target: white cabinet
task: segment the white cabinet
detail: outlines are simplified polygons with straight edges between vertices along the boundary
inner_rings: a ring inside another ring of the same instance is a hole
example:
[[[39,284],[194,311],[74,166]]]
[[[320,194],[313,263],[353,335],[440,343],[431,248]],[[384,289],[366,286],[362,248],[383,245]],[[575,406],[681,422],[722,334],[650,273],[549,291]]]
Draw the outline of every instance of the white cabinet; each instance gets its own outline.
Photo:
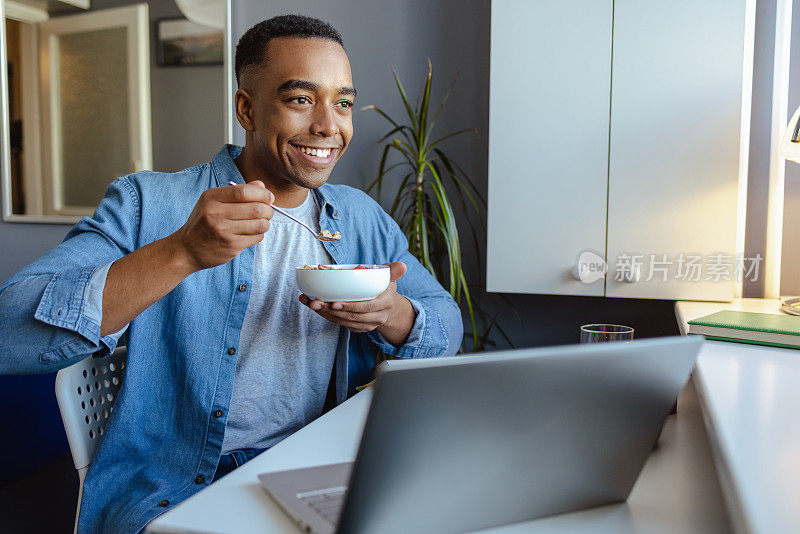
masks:
[[[494,0],[492,4],[492,31],[491,44],[487,275],[487,286],[490,291],[603,295],[603,279],[591,284],[585,284],[569,276],[569,269],[576,260],[576,252],[590,249],[602,254],[605,248],[608,147],[608,114],[610,77],[612,1],[582,0],[571,2],[552,2],[521,0]]]
[[[492,1],[487,274],[488,291],[649,298],[723,300],[733,298],[735,289],[739,182],[742,124],[744,66],[752,57],[746,53],[745,34],[753,31],[746,0],[720,0],[657,2],[653,0],[577,0],[567,3],[515,0]],[[578,257],[588,251],[609,262],[606,276],[573,277]],[[639,265],[639,274],[621,281],[624,266]],[[727,274],[714,264],[729,263]]]

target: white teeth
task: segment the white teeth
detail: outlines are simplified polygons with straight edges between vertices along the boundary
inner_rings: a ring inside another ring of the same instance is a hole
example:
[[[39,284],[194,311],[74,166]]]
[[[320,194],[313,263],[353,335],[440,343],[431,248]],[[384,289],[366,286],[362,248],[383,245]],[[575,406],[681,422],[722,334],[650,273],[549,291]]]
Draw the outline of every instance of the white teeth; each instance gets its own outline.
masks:
[[[301,151],[307,154],[321,158],[327,158],[332,150],[330,149],[320,149],[305,147],[298,147]]]

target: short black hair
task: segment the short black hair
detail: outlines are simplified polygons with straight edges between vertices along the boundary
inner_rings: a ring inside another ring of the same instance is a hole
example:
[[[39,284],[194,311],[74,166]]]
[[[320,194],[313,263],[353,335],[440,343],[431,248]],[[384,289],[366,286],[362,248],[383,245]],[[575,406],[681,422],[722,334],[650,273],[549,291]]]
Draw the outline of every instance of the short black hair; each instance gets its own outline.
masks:
[[[260,66],[264,58],[268,42],[274,38],[283,37],[318,38],[331,40],[343,47],[343,41],[338,31],[329,24],[319,19],[300,15],[280,15],[260,22],[246,31],[237,44],[235,54],[235,73],[238,85],[241,86],[241,78],[243,74]]]

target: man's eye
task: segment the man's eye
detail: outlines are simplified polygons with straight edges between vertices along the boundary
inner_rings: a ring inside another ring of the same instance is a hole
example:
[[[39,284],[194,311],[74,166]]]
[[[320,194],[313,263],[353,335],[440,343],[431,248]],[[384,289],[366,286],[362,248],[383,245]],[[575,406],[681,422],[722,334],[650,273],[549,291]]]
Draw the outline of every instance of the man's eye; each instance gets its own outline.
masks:
[[[349,101],[343,101],[339,103],[345,108],[353,108],[351,107],[355,104],[353,102]]]
[[[300,104],[310,103],[309,99],[305,97],[295,97],[289,100],[291,101]]]

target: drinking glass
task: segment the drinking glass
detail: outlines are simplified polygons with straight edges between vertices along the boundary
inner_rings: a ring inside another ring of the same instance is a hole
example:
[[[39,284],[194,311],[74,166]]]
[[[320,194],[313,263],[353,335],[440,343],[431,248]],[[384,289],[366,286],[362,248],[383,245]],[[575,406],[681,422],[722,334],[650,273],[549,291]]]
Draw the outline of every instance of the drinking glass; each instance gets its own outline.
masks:
[[[628,326],[612,324],[588,324],[580,327],[580,343],[592,343],[614,341],[629,341],[634,339],[634,329]]]
[[[614,341],[629,341],[634,339],[634,329],[628,326],[612,324],[588,324],[580,327],[580,343],[592,343]],[[677,411],[677,398],[669,413],[674,415]]]

